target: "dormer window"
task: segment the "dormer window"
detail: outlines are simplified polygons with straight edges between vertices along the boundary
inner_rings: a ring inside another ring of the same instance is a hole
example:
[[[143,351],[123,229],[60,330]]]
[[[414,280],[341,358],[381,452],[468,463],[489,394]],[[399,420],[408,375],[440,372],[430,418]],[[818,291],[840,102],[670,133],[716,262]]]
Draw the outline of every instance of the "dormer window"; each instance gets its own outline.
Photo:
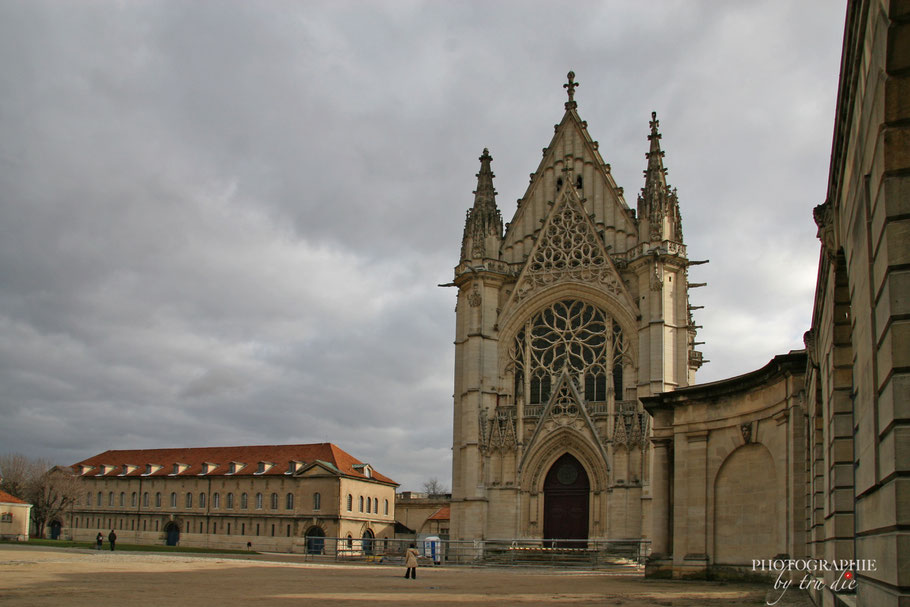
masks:
[[[146,464],[146,470],[144,474],[145,475],[149,475],[153,474],[162,468],[162,465],[154,464]]]
[[[120,476],[124,476],[128,475],[134,471],[138,467],[133,465],[123,464],[121,469],[122,469]]]
[[[239,462],[231,462],[229,465],[229,469],[228,474],[235,474],[244,468],[246,464]]]
[[[172,474],[175,475],[179,474],[180,470],[180,468],[179,464],[175,464],[177,463],[173,464],[173,470]]]
[[[260,461],[257,466],[257,470],[256,474],[263,474],[272,468],[274,465],[272,462]]]
[[[287,474],[293,474],[297,472],[303,464],[304,462],[293,460],[289,462]]]
[[[217,466],[217,464],[208,462],[203,462],[201,468],[200,474],[203,475],[207,474],[213,471]]]

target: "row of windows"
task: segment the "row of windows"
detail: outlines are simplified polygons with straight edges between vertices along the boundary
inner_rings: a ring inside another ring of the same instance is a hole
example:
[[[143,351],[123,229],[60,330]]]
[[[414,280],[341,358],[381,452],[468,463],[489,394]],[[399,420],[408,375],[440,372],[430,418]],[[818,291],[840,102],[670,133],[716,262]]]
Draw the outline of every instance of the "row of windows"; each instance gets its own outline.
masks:
[[[133,519],[129,520],[129,526],[123,518],[107,518],[106,525],[103,517],[74,517],[73,522],[74,528],[93,528],[100,529],[137,530],[137,521]],[[199,521],[196,526],[190,521],[185,522],[184,533],[210,533],[214,535],[219,533],[219,528],[225,535],[232,535],[232,522],[217,522]],[[141,531],[147,531],[152,530],[156,532],[160,530],[160,521],[154,520],[154,529],[150,529],[149,520],[141,520]],[[256,522],[255,527],[251,524],[250,531],[254,531],[256,536],[260,536],[261,524]],[[239,527],[239,535],[246,535],[247,527],[245,522],[240,522]],[[276,536],[276,524],[271,524],[270,535]],[[287,538],[291,536],[291,525],[287,524],[286,529]],[[234,533],[238,531],[238,526],[234,523],[233,528]]]
[[[249,509],[249,495],[244,492],[239,495],[239,509]],[[213,509],[221,509],[221,494],[216,492],[211,495],[211,505]],[[184,508],[194,508],[194,496],[193,492],[186,492],[184,499]],[[235,509],[235,495],[229,492],[225,496],[225,508],[230,509]],[[294,509],[294,493],[287,493],[285,497],[285,509],[290,510]],[[270,508],[276,511],[279,507],[279,497],[278,493],[272,493],[270,499]],[[313,496],[313,509],[318,511],[321,507],[321,495],[317,491]],[[205,508],[207,501],[207,493],[198,493],[198,508]],[[264,497],[262,493],[256,493],[255,498],[255,509],[262,509]],[[154,498],[154,507],[162,508],[162,492],[156,492]],[[178,495],[175,491],[170,496],[170,508],[178,508]],[[143,507],[150,508],[150,494],[146,491],[142,496]],[[130,507],[136,507],[138,496],[137,492],[132,492],[130,499]],[[108,506],[113,507],[115,503],[115,492],[108,492]],[[119,493],[119,507],[125,507],[126,495],[123,491]],[[99,491],[96,496],[96,506],[103,506],[103,493]],[[86,492],[86,505],[92,506],[92,492]]]
[[[374,498],[359,496],[359,512],[364,513],[372,513],[379,514],[379,502],[378,498],[372,497]],[[348,493],[346,507],[349,512],[353,511],[353,495]],[[389,515],[389,503],[387,499],[384,502],[384,515]]]

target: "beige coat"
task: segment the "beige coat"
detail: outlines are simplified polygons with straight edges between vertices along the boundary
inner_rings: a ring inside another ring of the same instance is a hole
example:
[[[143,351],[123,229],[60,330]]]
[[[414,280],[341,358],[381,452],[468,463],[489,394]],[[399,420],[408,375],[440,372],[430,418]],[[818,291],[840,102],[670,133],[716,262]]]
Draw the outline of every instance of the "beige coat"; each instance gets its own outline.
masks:
[[[409,548],[406,553],[406,558],[405,563],[406,567],[411,568],[416,568],[418,565],[418,552],[416,548]]]

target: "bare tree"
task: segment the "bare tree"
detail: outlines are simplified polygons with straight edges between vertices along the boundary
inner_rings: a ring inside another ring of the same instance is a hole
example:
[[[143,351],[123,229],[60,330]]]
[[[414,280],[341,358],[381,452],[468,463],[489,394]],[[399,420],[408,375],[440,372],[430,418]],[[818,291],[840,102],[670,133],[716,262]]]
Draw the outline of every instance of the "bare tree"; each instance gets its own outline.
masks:
[[[0,472],[3,476],[1,487],[5,491],[31,504],[32,534],[44,538],[46,525],[61,516],[75,501],[79,492],[80,480],[69,467],[53,466],[49,461],[42,459],[31,459],[18,454],[0,456]]]
[[[425,493],[432,497],[436,497],[444,495],[447,493],[447,488],[435,477],[433,477],[423,483],[423,488]]]

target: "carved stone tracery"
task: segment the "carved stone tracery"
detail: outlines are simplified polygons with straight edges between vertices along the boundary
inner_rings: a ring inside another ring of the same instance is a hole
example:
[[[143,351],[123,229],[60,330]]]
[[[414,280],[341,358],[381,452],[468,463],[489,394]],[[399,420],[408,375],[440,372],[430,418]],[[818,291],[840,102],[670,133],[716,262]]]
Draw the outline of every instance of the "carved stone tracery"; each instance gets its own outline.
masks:
[[[525,276],[515,291],[515,301],[519,302],[535,291],[554,284],[570,280],[596,284],[616,296],[622,292],[621,283],[599,240],[598,236],[583,213],[579,205],[573,204],[564,196],[559,206],[539,236],[539,245],[530,258]]]

